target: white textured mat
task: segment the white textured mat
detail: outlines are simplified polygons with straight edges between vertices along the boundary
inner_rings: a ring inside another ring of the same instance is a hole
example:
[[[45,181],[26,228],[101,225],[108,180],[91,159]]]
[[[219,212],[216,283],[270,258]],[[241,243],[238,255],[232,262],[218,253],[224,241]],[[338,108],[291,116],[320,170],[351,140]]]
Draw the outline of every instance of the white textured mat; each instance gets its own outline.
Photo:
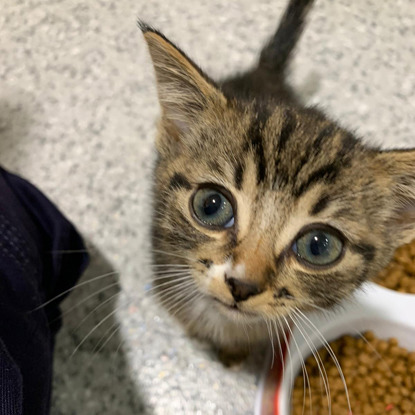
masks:
[[[28,178],[48,195],[78,227],[93,248],[93,260],[86,279],[114,269],[119,271],[122,289],[142,297],[148,272],[144,264],[148,250],[149,198],[148,194],[156,119],[158,112],[153,74],[146,48],[135,23],[137,15],[159,28],[175,41],[209,73],[215,77],[223,76],[252,63],[261,45],[275,28],[286,1],[244,0],[227,2],[200,0],[148,1],[116,0],[0,0],[0,163]],[[115,280],[108,276],[77,290],[65,304],[66,311],[98,290],[103,291],[68,312],[57,341],[52,414],[100,415],[165,414],[251,414],[256,390],[256,375],[259,365],[254,362],[233,371],[223,369],[206,347],[188,339],[149,297],[128,305],[124,294],[110,302],[116,286],[103,290]],[[334,1],[320,0],[313,11],[294,63],[294,80],[311,102],[323,105],[331,115],[369,140],[389,146],[415,146],[415,8],[413,0],[382,1],[372,0]],[[112,313],[70,357],[85,336],[107,313]],[[83,322],[83,318],[99,304],[104,305]],[[120,331],[113,332],[117,322],[121,322]],[[102,343],[113,333],[113,337],[106,345]]]

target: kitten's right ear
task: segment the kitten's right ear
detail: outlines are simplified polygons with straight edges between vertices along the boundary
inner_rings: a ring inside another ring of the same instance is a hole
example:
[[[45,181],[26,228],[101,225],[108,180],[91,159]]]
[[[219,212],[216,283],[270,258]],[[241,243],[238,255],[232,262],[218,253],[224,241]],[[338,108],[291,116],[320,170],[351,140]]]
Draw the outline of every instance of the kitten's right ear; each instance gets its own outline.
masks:
[[[142,31],[148,46],[155,70],[159,100],[162,108],[162,119],[164,126],[168,131],[170,137],[179,140],[191,127],[192,123],[206,111],[223,108],[226,104],[226,99],[222,93],[208,77],[178,48],[173,44],[161,33],[138,20],[139,27]]]

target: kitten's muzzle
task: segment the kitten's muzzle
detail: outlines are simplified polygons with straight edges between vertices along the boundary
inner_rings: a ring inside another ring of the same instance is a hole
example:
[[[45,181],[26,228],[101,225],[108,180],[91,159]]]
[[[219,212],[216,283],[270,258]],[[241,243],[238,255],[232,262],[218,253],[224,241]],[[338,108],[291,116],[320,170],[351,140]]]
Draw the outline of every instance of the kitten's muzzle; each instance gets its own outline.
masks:
[[[244,301],[251,297],[259,294],[263,291],[258,285],[248,282],[233,277],[229,277],[226,273],[225,275],[225,281],[230,290],[233,297],[236,302]]]

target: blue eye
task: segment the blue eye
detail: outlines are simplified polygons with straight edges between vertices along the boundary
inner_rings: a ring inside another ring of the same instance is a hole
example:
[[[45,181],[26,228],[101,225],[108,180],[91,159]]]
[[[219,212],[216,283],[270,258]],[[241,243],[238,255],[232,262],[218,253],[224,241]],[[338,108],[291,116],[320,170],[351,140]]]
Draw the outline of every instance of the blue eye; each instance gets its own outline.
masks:
[[[322,229],[316,228],[305,233],[296,240],[292,248],[296,255],[307,263],[317,266],[325,266],[333,263],[341,257],[343,250],[343,243],[340,237],[336,235],[338,232],[333,232],[327,229]]]
[[[199,221],[204,225],[208,227],[225,228],[229,228],[233,226],[234,222],[234,214],[232,204],[228,198],[220,191],[214,188],[205,187],[200,189],[195,193],[191,204],[193,209],[194,214]]]

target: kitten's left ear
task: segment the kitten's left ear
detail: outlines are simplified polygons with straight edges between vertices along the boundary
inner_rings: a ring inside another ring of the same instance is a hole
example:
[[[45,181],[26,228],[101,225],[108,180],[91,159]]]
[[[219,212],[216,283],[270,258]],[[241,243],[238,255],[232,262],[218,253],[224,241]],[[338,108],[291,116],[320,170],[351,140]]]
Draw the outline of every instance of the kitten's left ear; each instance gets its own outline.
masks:
[[[408,243],[415,239],[415,150],[393,150],[391,151],[384,151],[379,154],[380,168],[387,172],[390,180],[389,186],[391,186],[393,208],[390,223],[391,227],[391,231],[396,233],[400,244]]]
[[[170,135],[177,140],[190,128],[192,123],[205,111],[223,108],[226,104],[226,99],[222,93],[208,77],[178,48],[174,45],[163,35],[154,29],[139,21],[138,24],[147,42],[154,67],[156,76],[159,100],[162,108],[162,115],[165,127],[167,124]]]

